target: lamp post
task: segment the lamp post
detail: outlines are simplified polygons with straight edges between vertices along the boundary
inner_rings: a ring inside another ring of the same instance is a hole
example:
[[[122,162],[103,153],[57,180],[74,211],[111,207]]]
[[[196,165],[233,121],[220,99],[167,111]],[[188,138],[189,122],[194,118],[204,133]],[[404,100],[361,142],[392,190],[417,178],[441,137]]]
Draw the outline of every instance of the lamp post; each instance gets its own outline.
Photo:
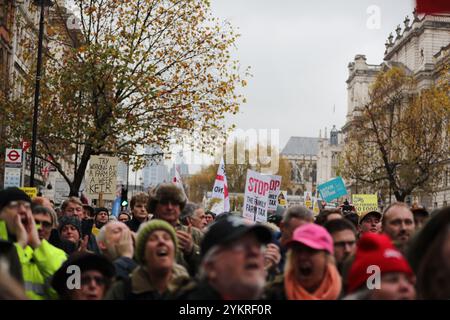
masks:
[[[34,179],[35,173],[36,149],[37,139],[38,116],[39,110],[40,86],[41,75],[42,61],[43,38],[44,32],[44,23],[45,7],[49,7],[53,5],[53,2],[50,0],[34,0],[33,4],[40,7],[40,12],[39,30],[38,43],[38,55],[37,59],[36,80],[35,86],[34,107],[33,119],[32,130],[32,143],[30,171],[30,187],[34,187],[35,183]]]

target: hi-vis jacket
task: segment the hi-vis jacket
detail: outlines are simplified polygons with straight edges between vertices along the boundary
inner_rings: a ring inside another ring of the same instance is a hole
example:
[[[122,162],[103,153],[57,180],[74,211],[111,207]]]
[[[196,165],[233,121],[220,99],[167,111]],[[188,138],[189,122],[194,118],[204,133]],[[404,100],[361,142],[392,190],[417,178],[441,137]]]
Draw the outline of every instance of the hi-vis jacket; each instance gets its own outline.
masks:
[[[40,246],[34,249],[29,246],[22,248],[17,242],[15,245],[22,268],[25,289],[28,297],[35,300],[52,299],[57,299],[57,294],[50,286],[51,277],[60,267],[67,258],[64,251],[55,247],[45,240],[42,240]],[[0,238],[8,241],[8,234],[5,222],[0,220]]]

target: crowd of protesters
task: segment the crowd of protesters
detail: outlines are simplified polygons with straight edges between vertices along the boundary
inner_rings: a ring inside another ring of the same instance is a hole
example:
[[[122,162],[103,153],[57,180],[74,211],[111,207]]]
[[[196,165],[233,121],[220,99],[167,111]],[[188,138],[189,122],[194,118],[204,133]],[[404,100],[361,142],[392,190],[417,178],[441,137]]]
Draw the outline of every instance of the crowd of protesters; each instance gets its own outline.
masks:
[[[0,299],[123,300],[247,300],[256,299],[279,300],[345,300],[450,299],[450,207],[442,208],[430,213],[424,208],[410,208],[404,203],[393,203],[381,212],[349,212],[340,208],[322,210],[316,217],[311,210],[301,206],[279,208],[269,216],[267,223],[253,223],[242,218],[236,213],[228,212],[216,215],[197,204],[189,202],[184,192],[174,184],[162,184],[147,193],[135,194],[130,202],[130,211],[123,211],[115,218],[105,206],[95,208],[72,196],[57,207],[45,197],[31,198],[17,187],[0,191]]]

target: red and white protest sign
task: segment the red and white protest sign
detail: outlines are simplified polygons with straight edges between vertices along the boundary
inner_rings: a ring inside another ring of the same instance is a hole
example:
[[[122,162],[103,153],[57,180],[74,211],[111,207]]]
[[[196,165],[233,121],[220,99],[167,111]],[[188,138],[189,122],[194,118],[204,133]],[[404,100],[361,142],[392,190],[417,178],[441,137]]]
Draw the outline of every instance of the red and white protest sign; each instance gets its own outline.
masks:
[[[268,210],[271,211],[276,211],[278,204],[278,196],[280,192],[281,185],[281,181],[282,177],[277,175],[270,175],[271,179],[269,187],[269,203]]]
[[[230,205],[228,189],[227,181],[226,177],[224,159],[222,158],[218,169],[213,189],[212,194],[212,199],[220,199],[223,204],[223,210],[222,205],[218,206],[215,206],[214,209],[222,212],[213,212],[219,214],[230,211]]]
[[[267,214],[269,202],[269,194],[270,188],[271,176],[261,174],[252,170],[248,170],[247,175],[245,189],[244,201],[243,210],[243,217],[247,219],[252,221],[263,222],[267,222]]]

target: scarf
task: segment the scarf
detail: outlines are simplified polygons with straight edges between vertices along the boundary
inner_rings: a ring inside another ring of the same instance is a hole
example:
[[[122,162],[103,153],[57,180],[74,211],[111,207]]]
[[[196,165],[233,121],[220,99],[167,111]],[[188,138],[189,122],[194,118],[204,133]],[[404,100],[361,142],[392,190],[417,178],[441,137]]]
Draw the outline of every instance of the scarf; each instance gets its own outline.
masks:
[[[339,274],[334,264],[328,264],[328,266],[321,284],[314,293],[310,293],[301,286],[295,278],[294,274],[292,270],[286,275],[285,279],[284,284],[286,295],[288,300],[336,300],[340,294],[342,286],[342,282]]]

